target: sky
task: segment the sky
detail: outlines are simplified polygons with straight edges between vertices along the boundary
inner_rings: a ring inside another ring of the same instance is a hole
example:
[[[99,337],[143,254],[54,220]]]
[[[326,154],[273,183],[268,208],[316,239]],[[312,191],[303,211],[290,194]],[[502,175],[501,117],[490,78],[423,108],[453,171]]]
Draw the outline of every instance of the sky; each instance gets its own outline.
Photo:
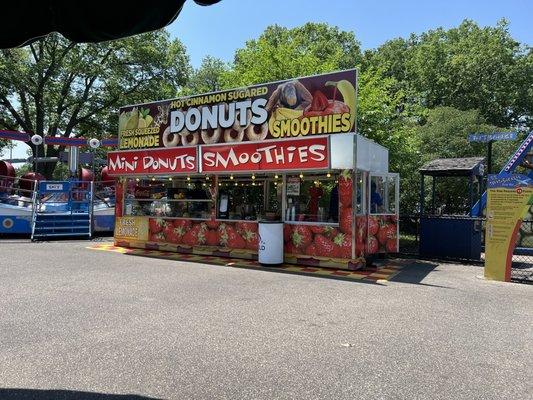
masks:
[[[267,26],[276,24],[290,28],[310,22],[323,22],[337,26],[342,30],[354,32],[363,49],[376,48],[388,40],[399,37],[407,37],[412,33],[419,33],[439,27],[450,28],[458,25],[465,18],[471,19],[482,25],[495,25],[499,19],[505,17],[510,23],[510,33],[516,40],[533,46],[533,31],[530,26],[533,15],[533,0],[445,0],[396,0],[237,0],[222,0],[217,4],[207,7],[199,6],[191,0],[188,0],[178,18],[167,28],[173,37],[177,37],[186,45],[193,66],[198,67],[205,56],[210,55],[226,61],[232,61],[235,50],[244,47],[247,40],[257,38]]]
[[[495,25],[499,19],[506,18],[510,23],[509,31],[516,41],[533,46],[533,29],[531,29],[531,18],[533,14],[533,0],[448,0],[444,1],[430,0],[286,0],[222,0],[216,5],[204,7],[188,0],[178,18],[167,28],[172,36],[180,39],[186,47],[193,66],[198,67],[205,56],[210,55],[228,62],[232,61],[236,49],[244,47],[247,40],[257,38],[267,26],[276,24],[290,28],[310,22],[325,22],[346,31],[353,31],[363,50],[376,48],[388,40],[399,37],[407,37],[412,33],[419,33],[439,27],[450,28],[458,25],[465,18],[471,19],[482,25]],[[26,145],[21,143],[13,151],[13,158],[21,158],[26,156]],[[7,149],[3,154],[4,158],[10,157]]]

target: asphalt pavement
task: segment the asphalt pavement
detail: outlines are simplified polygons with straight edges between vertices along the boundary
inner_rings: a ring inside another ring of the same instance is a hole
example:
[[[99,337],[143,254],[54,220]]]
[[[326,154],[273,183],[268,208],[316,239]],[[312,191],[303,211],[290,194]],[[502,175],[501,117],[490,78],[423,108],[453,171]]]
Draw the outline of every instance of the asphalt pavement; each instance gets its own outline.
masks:
[[[131,256],[87,249],[90,242],[31,243],[27,240],[0,240],[0,399],[430,399],[531,399],[533,395],[533,285],[484,281],[480,266],[414,262],[390,282],[365,283]]]

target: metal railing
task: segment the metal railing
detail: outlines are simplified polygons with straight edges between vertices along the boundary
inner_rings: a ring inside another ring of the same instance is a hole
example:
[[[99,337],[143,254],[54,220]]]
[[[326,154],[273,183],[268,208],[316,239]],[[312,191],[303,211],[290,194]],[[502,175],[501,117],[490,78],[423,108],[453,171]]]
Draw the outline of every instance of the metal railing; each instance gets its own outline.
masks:
[[[514,281],[529,283],[533,283],[533,220],[530,219],[522,221],[522,225],[519,231],[519,235],[512,259],[511,278]],[[401,215],[399,219],[399,230],[400,234],[399,243],[399,254],[406,256],[419,257],[420,233],[420,215]],[[472,263],[478,263],[484,260],[485,230],[485,218],[474,218],[480,221],[481,225],[481,243],[482,247],[481,260],[447,257],[446,260],[452,261]],[[444,215],[433,217],[438,219],[439,217],[451,219],[455,218],[459,219],[470,218],[465,216],[457,216]]]

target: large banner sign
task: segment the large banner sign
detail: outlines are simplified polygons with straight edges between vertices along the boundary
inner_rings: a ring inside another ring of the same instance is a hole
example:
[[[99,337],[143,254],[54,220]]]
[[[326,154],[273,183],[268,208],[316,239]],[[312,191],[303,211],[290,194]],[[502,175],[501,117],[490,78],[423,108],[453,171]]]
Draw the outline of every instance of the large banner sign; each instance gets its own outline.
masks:
[[[190,173],[197,172],[197,147],[180,147],[178,148],[126,151],[121,151],[109,152],[107,157],[108,173],[111,176],[136,175],[177,174],[175,173]]]
[[[519,239],[522,220],[533,206],[533,180],[524,175],[515,174],[503,177],[495,175],[489,175],[488,179],[487,204],[487,216],[485,242],[485,277],[495,280],[510,281],[513,252]]]
[[[306,77],[199,95],[121,108],[119,118],[119,149],[133,149],[188,146],[203,144],[254,142],[270,139],[280,139],[304,136],[353,132],[355,128],[356,88],[356,69],[326,74]]]
[[[329,169],[329,153],[328,136],[299,139],[295,139],[280,141],[273,140],[257,143],[245,143],[237,145],[223,145],[201,146],[201,157],[200,168],[201,172],[217,172],[285,170]]]

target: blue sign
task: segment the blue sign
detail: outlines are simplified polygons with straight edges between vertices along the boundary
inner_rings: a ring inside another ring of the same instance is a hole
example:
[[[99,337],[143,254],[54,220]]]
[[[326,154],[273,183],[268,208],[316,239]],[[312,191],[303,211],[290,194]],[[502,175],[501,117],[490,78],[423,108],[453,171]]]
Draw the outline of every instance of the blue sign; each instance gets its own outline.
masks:
[[[468,142],[483,142],[485,143],[490,141],[503,140],[516,140],[517,136],[517,132],[495,132],[497,133],[486,134],[480,133],[468,134]]]
[[[533,181],[528,176],[520,174],[512,174],[503,176],[499,175],[492,174],[488,176],[488,188],[509,188],[526,187],[532,185]]]

